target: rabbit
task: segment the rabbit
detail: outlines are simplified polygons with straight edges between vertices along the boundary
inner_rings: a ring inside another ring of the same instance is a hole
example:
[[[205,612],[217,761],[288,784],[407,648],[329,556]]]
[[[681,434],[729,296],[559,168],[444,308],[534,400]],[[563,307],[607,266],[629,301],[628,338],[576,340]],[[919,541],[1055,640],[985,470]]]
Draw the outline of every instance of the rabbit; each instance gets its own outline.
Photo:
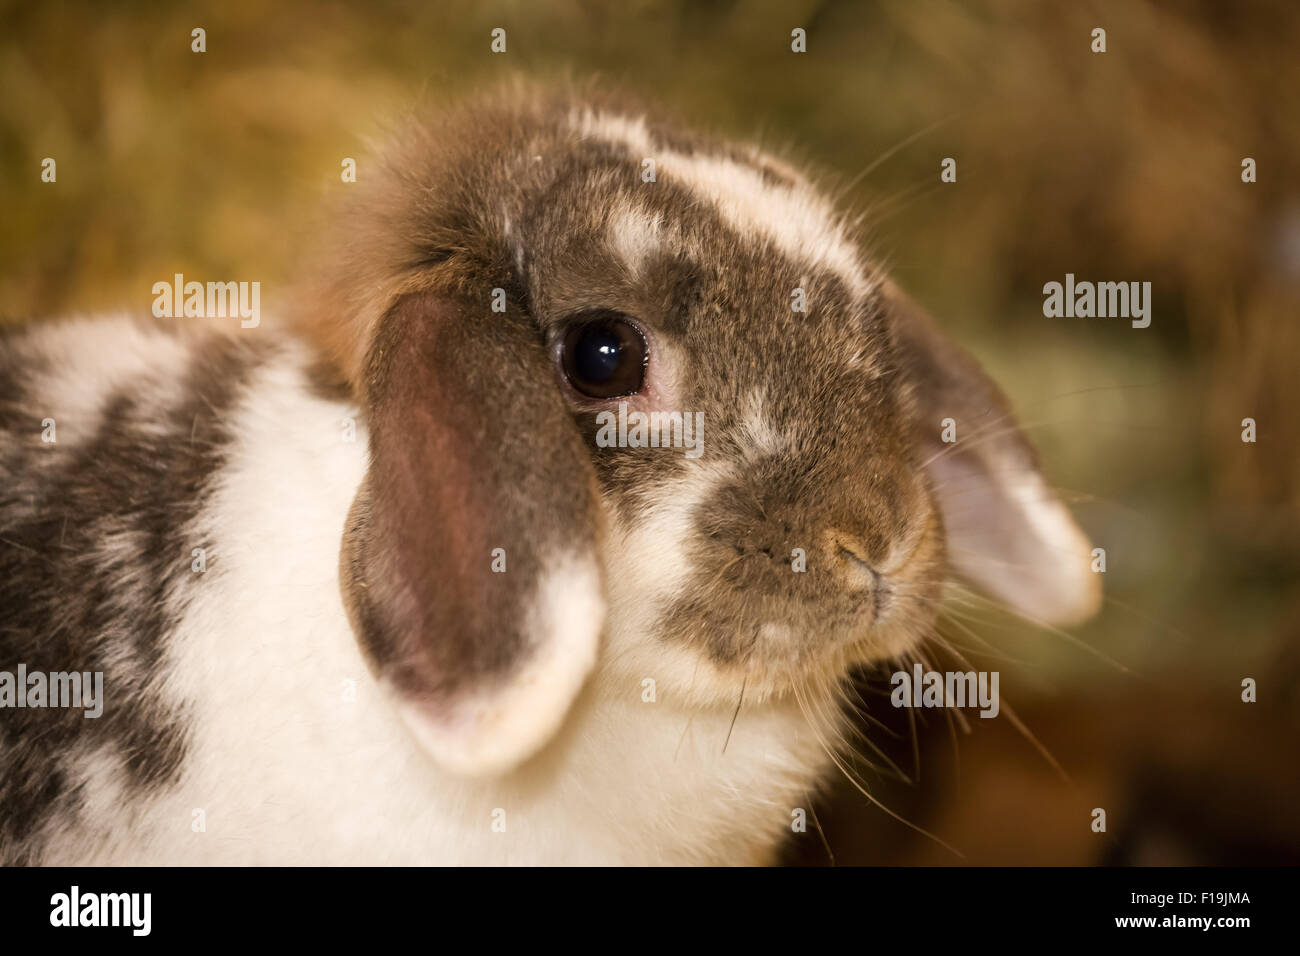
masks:
[[[0,670],[103,673],[102,716],[67,707],[0,708],[0,860],[8,864],[667,865],[770,863],[838,759],[846,732],[843,686],[854,670],[894,660],[927,638],[948,578],[960,576],[1020,613],[1057,624],[1086,619],[1101,599],[1086,537],[1050,489],[1002,391],[865,253],[853,225],[803,171],[755,147],[704,136],[620,95],[514,85],[410,120],[375,164],[363,164],[284,314],[248,330],[214,322],[115,315],[9,326],[0,335]],[[672,439],[648,448],[610,425],[653,412],[697,422],[698,458]],[[945,418],[957,422],[957,442],[941,440]]]

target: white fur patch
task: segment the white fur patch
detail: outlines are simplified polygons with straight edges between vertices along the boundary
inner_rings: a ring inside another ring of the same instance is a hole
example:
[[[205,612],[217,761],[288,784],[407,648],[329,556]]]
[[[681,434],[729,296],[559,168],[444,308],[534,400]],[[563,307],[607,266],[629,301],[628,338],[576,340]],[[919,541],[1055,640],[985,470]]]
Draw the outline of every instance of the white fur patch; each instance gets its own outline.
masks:
[[[862,268],[859,253],[832,205],[809,186],[765,183],[758,170],[724,157],[680,153],[654,142],[642,118],[578,109],[570,117],[570,127],[581,136],[621,145],[638,161],[653,157],[657,174],[670,177],[710,203],[734,229],[743,234],[765,238],[793,260],[812,263],[836,272],[859,301],[871,292],[871,285]]]
[[[696,535],[696,510],[722,483],[735,477],[731,465],[706,464],[701,460],[693,463],[682,479],[663,483],[654,501],[628,522],[613,509],[607,509],[607,586],[612,610],[609,623],[610,652],[619,668],[630,674],[653,674],[660,683],[668,683],[693,701],[713,701],[732,692],[732,682],[713,674],[711,668],[702,665],[698,654],[679,644],[666,644],[655,637],[666,606],[686,588],[694,585],[695,569],[685,545]]]
[[[536,752],[556,731],[596,660],[605,610],[599,570],[590,559],[570,556],[555,563],[540,582],[528,619],[537,641],[534,658],[502,688],[489,688],[458,704],[452,718],[432,720],[418,705],[404,704],[399,709],[406,724],[442,767],[463,775],[492,775],[508,770]]]
[[[794,444],[792,436],[778,429],[766,411],[766,394],[760,389],[755,389],[747,396],[740,415],[740,428],[743,439],[742,450],[748,460],[755,462],[763,458],[786,453]]]
[[[29,389],[33,394],[47,397],[44,407],[33,407],[33,433],[40,433],[42,419],[54,418],[56,445],[66,448],[94,439],[101,430],[104,400],[116,390],[129,386],[132,397],[141,406],[167,402],[178,395],[179,385],[175,375],[186,370],[191,359],[192,339],[166,334],[122,316],[111,319],[72,318],[36,326],[13,346],[21,363],[24,356],[48,366],[42,374],[34,377]]]
[[[639,277],[645,262],[662,248],[664,239],[663,224],[661,216],[648,214],[629,208],[619,208],[611,215],[608,229],[610,245],[633,277]]]

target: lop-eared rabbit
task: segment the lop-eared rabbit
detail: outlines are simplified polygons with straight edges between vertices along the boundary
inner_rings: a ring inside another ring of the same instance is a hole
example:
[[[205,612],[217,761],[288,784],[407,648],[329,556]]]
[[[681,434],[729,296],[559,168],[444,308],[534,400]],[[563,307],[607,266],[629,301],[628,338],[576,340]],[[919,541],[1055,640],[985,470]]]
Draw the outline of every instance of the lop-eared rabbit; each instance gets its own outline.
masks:
[[[1040,475],[1034,453],[998,386],[861,252],[852,226],[801,172],[757,149],[690,134],[608,97],[516,88],[413,123],[347,190],[326,254],[281,324],[114,317],[9,325],[0,341],[0,670],[10,674],[0,718],[0,861],[33,864],[731,864],[769,861],[833,765],[845,734],[844,685],[855,669],[899,658],[928,636],[950,573],[1035,620],[1070,623],[1090,615],[1100,598],[1086,540]],[[102,673],[102,714],[41,704],[34,676]],[[941,440],[949,417],[959,440]]]

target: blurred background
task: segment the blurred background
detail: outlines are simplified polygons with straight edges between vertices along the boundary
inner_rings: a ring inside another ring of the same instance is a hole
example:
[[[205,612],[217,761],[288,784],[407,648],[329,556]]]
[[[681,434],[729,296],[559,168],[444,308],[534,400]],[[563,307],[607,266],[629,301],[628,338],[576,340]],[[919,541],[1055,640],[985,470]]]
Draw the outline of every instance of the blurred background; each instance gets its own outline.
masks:
[[[1047,474],[1107,556],[1105,609],[1093,623],[1066,633],[1030,625],[978,600],[955,602],[941,636],[976,668],[1001,671],[1002,718],[890,708],[887,673],[862,675],[861,758],[851,767],[870,799],[845,778],[812,801],[819,826],[791,838],[788,863],[1300,863],[1300,144],[1300,6],[1292,2],[905,2],[672,0],[326,4],[291,1],[263,4],[3,3],[0,26],[0,312],[4,319],[150,305],[152,283],[177,271],[214,279],[262,277],[264,311],[272,312],[347,156],[364,163],[385,124],[419,99],[450,100],[516,71],[535,77],[601,77],[663,102],[693,124],[761,143],[812,168],[866,216],[868,248],[1000,379],[1041,450]],[[1080,280],[1152,282],[1153,322],[1142,331],[1121,319],[1044,318],[1042,285],[1070,272]],[[507,29],[507,53],[488,52],[492,28]],[[939,182],[944,157],[957,160],[957,183]],[[807,54],[790,52],[793,28],[807,30]],[[57,183],[40,182],[43,158],[57,159]],[[1258,703],[1241,702],[1245,677],[1258,681]],[[1091,831],[1094,807],[1107,809],[1107,833]],[[190,52],[193,28],[206,29],[206,53]],[[1257,183],[1242,183],[1243,158],[1256,160]],[[1257,443],[1240,440],[1245,417],[1257,421]],[[1091,52],[1095,27],[1106,29],[1106,53]]]

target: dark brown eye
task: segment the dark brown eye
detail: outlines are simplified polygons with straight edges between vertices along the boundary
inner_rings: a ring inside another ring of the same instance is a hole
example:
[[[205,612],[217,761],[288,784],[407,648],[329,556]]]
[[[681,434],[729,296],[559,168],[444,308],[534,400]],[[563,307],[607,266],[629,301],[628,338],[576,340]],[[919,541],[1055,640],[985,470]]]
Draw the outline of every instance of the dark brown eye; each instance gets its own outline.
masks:
[[[649,354],[646,342],[641,332],[620,313],[609,311],[585,313],[572,323],[565,332],[560,348],[559,361],[566,378],[577,391],[592,398],[609,398],[630,395],[640,391],[644,383]]]

